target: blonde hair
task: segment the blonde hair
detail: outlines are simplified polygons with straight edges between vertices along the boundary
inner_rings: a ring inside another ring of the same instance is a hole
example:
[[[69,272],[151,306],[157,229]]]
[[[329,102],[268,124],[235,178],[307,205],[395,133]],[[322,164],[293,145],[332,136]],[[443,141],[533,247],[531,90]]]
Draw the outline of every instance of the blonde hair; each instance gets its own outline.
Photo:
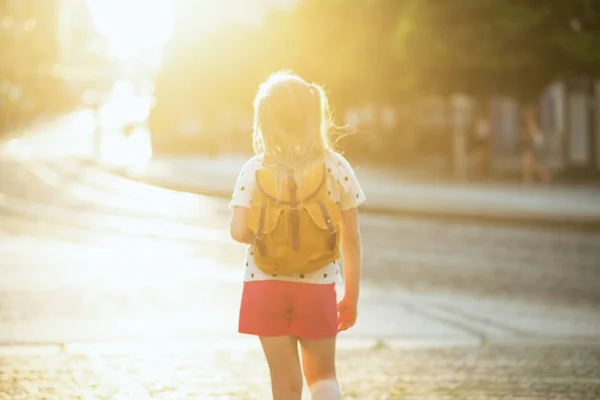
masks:
[[[309,83],[293,73],[286,71],[280,71],[273,74],[264,82],[260,85],[254,101],[253,149],[256,155],[264,154],[264,163],[279,167],[296,168],[324,157],[331,148],[330,135],[331,121],[327,97],[323,89],[318,85]]]

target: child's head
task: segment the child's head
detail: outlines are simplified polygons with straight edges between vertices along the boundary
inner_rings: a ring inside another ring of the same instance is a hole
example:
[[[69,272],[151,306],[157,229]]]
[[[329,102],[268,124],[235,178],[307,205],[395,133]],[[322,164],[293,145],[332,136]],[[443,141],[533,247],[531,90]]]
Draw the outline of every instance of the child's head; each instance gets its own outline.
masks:
[[[292,166],[298,166],[323,156],[325,152],[330,148],[329,133],[330,122],[326,95],[321,87],[308,83],[296,75],[286,72],[276,72],[260,85],[259,89],[254,101],[254,121],[253,146],[256,154],[265,153],[265,159],[277,164]]]

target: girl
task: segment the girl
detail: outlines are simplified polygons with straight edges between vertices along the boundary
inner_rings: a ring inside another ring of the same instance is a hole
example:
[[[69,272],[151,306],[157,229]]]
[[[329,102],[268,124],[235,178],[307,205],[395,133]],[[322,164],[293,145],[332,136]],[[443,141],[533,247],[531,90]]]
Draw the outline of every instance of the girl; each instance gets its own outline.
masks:
[[[489,109],[487,104],[477,106],[475,113],[470,129],[471,146],[475,154],[476,160],[477,173],[479,177],[486,177],[489,172],[489,154],[491,127],[489,113]]]
[[[253,146],[256,155],[245,164],[238,178],[231,202],[233,213],[231,221],[231,236],[240,243],[253,244],[255,233],[248,228],[251,203],[256,186],[255,170],[266,165],[277,168],[297,168],[319,160],[325,163],[327,173],[326,180],[329,195],[337,204],[341,213],[339,239],[344,265],[345,294],[338,305],[335,286],[341,280],[338,260],[312,272],[286,275],[264,273],[254,262],[252,247],[248,248],[245,261],[246,269],[240,310],[239,333],[258,335],[270,370],[273,399],[298,400],[302,398],[303,372],[313,400],[330,400],[341,399],[341,390],[336,378],[335,349],[337,332],[349,329],[356,321],[362,258],[357,207],[366,199],[350,164],[340,155],[332,150],[329,137],[331,124],[326,96],[321,88],[290,73],[280,72],[274,74],[260,86],[254,102],[254,121]],[[301,364],[298,352],[298,343],[301,350]]]
[[[543,182],[547,183],[551,181],[552,177],[550,171],[545,168],[538,160],[538,153],[543,144],[543,136],[539,126],[538,115],[538,111],[535,105],[529,104],[524,106],[522,113],[519,142],[519,149],[521,154],[522,164],[522,184],[525,186],[530,186],[537,174]]]

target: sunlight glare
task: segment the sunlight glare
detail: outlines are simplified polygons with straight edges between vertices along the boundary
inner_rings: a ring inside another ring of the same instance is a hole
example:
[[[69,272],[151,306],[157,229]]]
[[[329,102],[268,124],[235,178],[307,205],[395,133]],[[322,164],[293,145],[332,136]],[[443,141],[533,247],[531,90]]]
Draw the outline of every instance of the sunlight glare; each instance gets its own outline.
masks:
[[[28,147],[24,144],[22,139],[11,139],[7,144],[3,145],[0,149],[0,155],[7,157],[11,157],[14,159],[27,160],[30,156],[30,152],[28,151]]]
[[[104,164],[126,168],[132,172],[138,172],[144,169],[152,156],[152,151],[149,133],[145,124],[149,114],[152,103],[151,87],[144,87],[138,91],[134,83],[126,79],[121,79],[114,84],[107,101],[99,111],[99,121],[102,130],[106,132],[103,136],[101,152],[101,160]],[[123,126],[134,124],[130,134],[126,135],[121,131]],[[148,86],[145,81],[142,85]]]
[[[102,143],[101,154],[101,160],[103,164],[112,166],[125,168],[130,172],[140,172],[144,170],[152,157],[152,150],[149,135],[146,129],[137,129],[128,137],[121,135],[114,135],[106,137]]]
[[[108,129],[121,127],[128,123],[146,121],[149,115],[153,100],[152,93],[142,93],[142,90],[138,90],[132,81],[125,79],[120,79],[115,82],[110,92],[107,96],[107,101],[100,111],[100,117],[103,127]]]
[[[167,43],[173,34],[174,26],[174,19],[171,1],[167,0],[87,0],[88,7],[95,27],[99,33],[108,40],[111,51],[115,57],[121,60],[129,60],[137,57],[145,53],[154,53]]]

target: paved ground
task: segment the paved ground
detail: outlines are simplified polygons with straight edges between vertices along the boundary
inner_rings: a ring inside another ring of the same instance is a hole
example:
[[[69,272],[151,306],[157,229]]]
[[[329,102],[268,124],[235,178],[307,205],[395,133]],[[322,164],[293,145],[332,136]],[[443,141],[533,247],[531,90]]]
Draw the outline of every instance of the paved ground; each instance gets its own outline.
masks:
[[[227,202],[170,192],[126,181],[94,169],[74,168],[71,163],[3,160],[0,166],[0,268],[3,278],[0,283],[0,392],[9,399],[130,398],[268,398],[267,372],[255,342],[243,340],[234,333],[240,286],[242,246],[231,243],[226,234]],[[432,221],[379,215],[363,216],[365,251],[365,287],[358,326],[340,338],[340,376],[348,398],[365,399],[455,398],[596,399],[600,385],[598,376],[600,325],[597,233]],[[388,349],[351,349],[352,342],[370,346],[372,339],[399,346]],[[45,345],[19,349],[19,345],[59,344],[64,351],[47,353]],[[159,342],[131,353],[131,344],[154,340]],[[115,341],[124,343],[115,349],[101,344]],[[186,345],[191,338],[199,340],[195,345]],[[425,346],[404,348],[408,344]]]
[[[123,179],[64,157],[32,145],[33,152],[4,152],[0,165],[0,399],[107,399],[268,398],[268,378],[256,341],[236,335],[243,246],[232,243],[227,234],[228,208],[224,200],[168,191]],[[340,336],[339,370],[347,398],[366,399],[594,399],[600,397],[600,232],[433,220],[399,216],[366,214],[362,219],[365,248],[365,282],[358,324],[353,330]]]
[[[499,295],[539,301],[593,305],[598,304],[600,289],[598,262],[600,258],[600,232],[547,229],[509,225],[493,225],[480,223],[444,222],[385,215],[364,215],[362,221],[365,246],[365,277],[375,284],[385,286],[389,281],[408,290],[424,291],[447,290],[473,294]],[[164,241],[169,243],[170,255],[181,252],[206,259],[216,259],[233,267],[238,265],[239,246],[231,243],[226,231],[229,215],[226,201],[177,193],[135,184],[94,169],[67,162],[40,163],[32,161],[25,164],[6,160],[1,166],[0,203],[5,230],[63,237],[68,241],[109,242],[129,246],[134,242],[144,246],[153,238],[159,238],[162,250]],[[53,224],[39,223],[49,219]]]
[[[411,349],[375,349],[341,350],[338,358],[340,379],[346,399],[454,399],[458,400],[501,399],[585,399],[594,400],[600,397],[600,348],[585,346],[519,346],[475,348]],[[228,351],[203,348],[190,350],[107,352],[89,350],[70,353],[0,355],[0,399],[22,400],[61,399],[262,399],[269,399],[267,372],[262,356],[258,352],[249,350]]]

